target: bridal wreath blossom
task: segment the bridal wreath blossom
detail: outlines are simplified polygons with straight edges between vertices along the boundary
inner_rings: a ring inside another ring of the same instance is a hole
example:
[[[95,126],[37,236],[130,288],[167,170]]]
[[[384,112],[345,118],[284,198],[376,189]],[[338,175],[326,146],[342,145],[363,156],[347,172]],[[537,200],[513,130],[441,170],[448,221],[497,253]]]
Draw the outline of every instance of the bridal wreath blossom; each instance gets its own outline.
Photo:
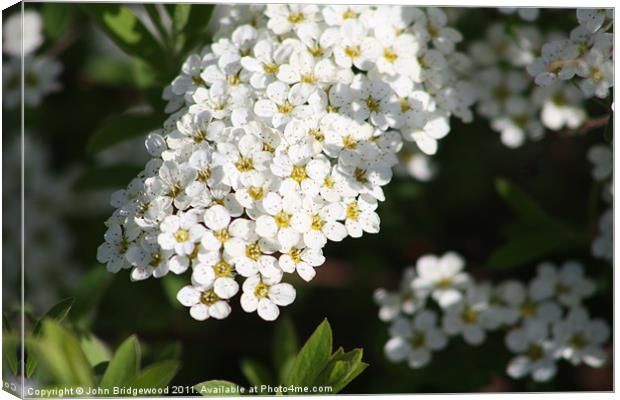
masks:
[[[147,136],[146,147],[153,158],[126,189],[113,194],[112,205],[117,208],[107,223],[108,229],[97,257],[112,273],[131,267],[131,280],[191,272],[191,280],[176,296],[196,320],[227,318],[231,311],[229,300],[239,293],[242,310],[256,313],[265,320],[277,319],[280,307],[293,303],[296,293],[292,285],[283,281],[293,272],[309,282],[325,259],[322,251],[327,242],[379,232],[378,202],[385,200],[382,187],[390,182],[403,139],[414,142],[424,153],[433,154],[437,149],[437,141],[448,133],[451,114],[469,122],[473,100],[471,86],[460,78],[469,61],[454,49],[462,35],[447,25],[447,17],[439,8],[363,7],[300,5],[235,6],[220,22],[221,31],[214,43],[187,58],[178,77],[164,91],[169,116],[162,129]]]

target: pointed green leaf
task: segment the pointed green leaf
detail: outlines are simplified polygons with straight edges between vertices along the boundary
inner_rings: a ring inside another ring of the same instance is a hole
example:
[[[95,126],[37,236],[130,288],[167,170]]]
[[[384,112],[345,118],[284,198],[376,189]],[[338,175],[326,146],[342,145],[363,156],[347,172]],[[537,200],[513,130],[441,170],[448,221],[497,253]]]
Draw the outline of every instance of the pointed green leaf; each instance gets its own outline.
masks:
[[[174,5],[174,10],[172,18],[173,26],[174,31],[178,33],[182,31],[186,26],[188,22],[192,6],[191,4],[183,4],[179,3]]]
[[[260,387],[261,385],[268,384],[273,385],[275,381],[271,372],[268,368],[261,363],[255,360],[249,359],[245,359],[241,361],[241,370],[243,374],[251,385],[258,386]]]
[[[362,372],[368,365],[362,362],[363,349],[355,349],[345,354],[341,348],[335,353],[334,353],[325,367],[316,379],[313,385],[320,386],[328,386],[332,388],[332,393],[338,393]]]
[[[128,112],[123,114],[114,116],[104,121],[90,138],[87,147],[87,151],[92,154],[124,141],[140,136],[145,136],[151,131],[157,129],[161,123],[161,116],[148,112]]]
[[[183,45],[182,54],[184,55],[191,50],[203,43],[208,43],[207,32],[207,27],[214,8],[214,4],[193,4],[189,13],[188,18],[182,33],[183,37]]]
[[[32,334],[34,336],[38,335],[42,328],[42,322],[46,319],[51,319],[60,322],[67,316],[73,304],[74,298],[68,298],[62,300],[53,306],[38,320],[33,329]],[[38,364],[38,360],[36,354],[27,347],[26,372],[26,377],[31,377],[35,370]]]
[[[287,385],[310,386],[329,360],[332,352],[332,331],[328,321],[325,319],[317,328],[304,345],[296,357],[285,383]]]
[[[42,11],[43,27],[45,33],[50,39],[55,41],[60,38],[63,34],[67,32],[72,15],[73,8],[69,4],[57,3],[44,3],[41,10]]]
[[[14,376],[18,376],[18,359],[17,357],[19,340],[12,334],[9,321],[5,314],[3,312],[2,317],[2,352],[3,358],[7,365],[10,370]]]
[[[135,379],[139,372],[140,366],[141,355],[139,342],[136,336],[132,335],[121,344],[111,360],[106,371],[101,380],[100,386],[106,388],[111,388],[115,386],[123,386]]]
[[[94,380],[93,371],[85,355],[80,346],[78,339],[55,321],[50,319],[43,320],[42,334],[40,339],[33,338],[29,343],[34,349],[40,361],[54,378],[54,382],[59,385],[76,385],[84,387],[91,387],[95,384]]]
[[[498,193],[515,212],[520,215],[523,220],[533,225],[544,226],[554,226],[555,222],[553,218],[528,195],[516,185],[508,180],[501,178],[496,180],[496,189]]]
[[[81,347],[85,354],[88,360],[90,365],[94,367],[103,363],[110,361],[112,355],[110,350],[107,345],[103,342],[96,336],[93,334],[89,333],[81,337],[80,342]]]
[[[194,385],[194,389],[203,396],[238,396],[240,393],[240,386],[232,382],[227,381],[223,380],[210,380]]]
[[[129,55],[140,58],[145,62],[150,63],[165,60],[167,55],[156,39],[143,24],[134,14],[129,7],[119,4],[92,3],[83,5],[81,9],[93,18],[93,19],[116,44]]]
[[[180,366],[179,362],[170,360],[153,364],[143,369],[142,371],[134,380],[130,382],[128,386],[139,388],[163,388],[169,384],[177,373]]]
[[[536,231],[531,233],[514,237],[509,242],[495,250],[490,256],[487,262],[488,268],[502,269],[506,269],[525,264],[535,260],[549,255],[558,250],[570,245],[570,241],[555,232],[543,231]]]

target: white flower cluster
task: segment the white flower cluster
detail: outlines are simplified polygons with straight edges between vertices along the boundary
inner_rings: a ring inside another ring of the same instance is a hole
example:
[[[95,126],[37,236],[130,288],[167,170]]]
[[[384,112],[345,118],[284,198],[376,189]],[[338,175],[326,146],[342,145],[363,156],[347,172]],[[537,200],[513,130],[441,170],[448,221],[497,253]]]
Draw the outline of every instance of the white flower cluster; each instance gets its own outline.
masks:
[[[611,27],[611,20],[605,20],[605,27],[598,26],[595,30],[593,24],[586,24],[584,15],[590,10],[578,10],[577,15],[581,24],[571,32],[569,40],[558,40],[565,35],[557,32],[542,33],[539,27],[534,25],[498,23],[490,26],[484,39],[473,43],[469,49],[469,55],[476,65],[471,74],[479,91],[477,110],[480,115],[490,120],[492,129],[500,133],[502,143],[509,147],[519,147],[528,139],[537,140],[543,137],[546,129],[557,131],[563,129],[576,129],[586,121],[587,116],[584,101],[596,91],[605,97],[613,81],[611,56],[613,52],[613,35],[605,31]],[[549,68],[558,68],[557,58],[568,53],[554,52],[557,47],[568,48],[576,55],[574,60],[561,64],[574,66],[572,75],[567,72],[557,74],[549,72]],[[566,79],[576,74],[584,78],[580,84],[581,90]],[[536,76],[536,83],[543,86],[533,85],[532,76]]]
[[[583,363],[593,367],[601,367],[608,357],[604,347],[610,333],[607,323],[599,319],[591,319],[581,302],[592,295],[595,289],[593,282],[585,277],[582,266],[578,262],[569,261],[558,267],[546,262],[539,265],[537,276],[526,285],[513,279],[496,285],[475,282],[463,269],[466,261],[454,252],[440,256],[426,255],[418,259],[416,266],[405,270],[399,292],[391,292],[381,289],[375,290],[375,301],[380,306],[379,319],[391,323],[389,331],[391,337],[385,346],[386,357],[393,362],[406,361],[411,368],[420,368],[431,362],[432,352],[445,348],[450,337],[460,336],[470,345],[479,346],[484,342],[488,332],[503,329],[507,331],[505,342],[508,349],[515,355],[507,367],[507,374],[515,379],[531,375],[535,381],[547,381],[555,375],[557,359],[566,359],[574,365]]]
[[[611,146],[600,144],[590,148],[588,154],[588,158],[593,165],[592,171],[592,175],[595,180],[603,183],[603,188],[602,197],[607,206],[605,210],[601,215],[599,220],[597,236],[593,241],[591,247],[592,253],[596,257],[613,263],[613,151]]]
[[[23,99],[24,104],[28,106],[36,106],[40,104],[44,96],[60,89],[59,76],[62,70],[61,64],[52,58],[44,55],[40,56],[33,54],[43,44],[44,40],[42,33],[42,19],[36,11],[28,10],[23,12],[23,32],[22,28],[22,13],[15,13],[3,23],[3,50],[8,59],[3,63],[3,108],[13,109],[19,106],[22,101],[21,83],[22,79],[22,55],[24,66],[24,73],[23,80],[24,84]]]
[[[558,38],[544,44],[541,50],[541,55],[528,65],[527,70],[531,76],[535,77],[536,84],[547,87],[557,81],[567,81],[579,76],[578,84],[586,98],[594,97],[605,98],[609,96],[609,90],[613,85],[613,33],[607,32],[613,28],[613,9],[577,9],[576,14],[579,25],[571,31],[568,38]]]
[[[191,271],[191,284],[178,291],[178,299],[195,319],[224,318],[232,311],[228,301],[241,290],[241,307],[247,312],[254,312],[267,321],[279,316],[279,307],[293,303],[296,293],[292,285],[282,282],[284,273],[296,273],[307,282],[315,276],[315,268],[324,263],[323,248],[328,243],[379,231],[378,201],[384,201],[383,186],[390,182],[403,136],[427,153],[435,153],[438,139],[448,134],[450,115],[470,120],[471,86],[460,79],[459,66],[468,60],[453,49],[462,36],[446,24],[446,16],[439,8],[372,7],[296,5],[236,6],[220,21],[221,35],[212,45],[186,59],[181,73],[164,92],[171,114],[161,131],[150,134],[145,144],[153,158],[126,189],[113,194],[114,215],[107,221],[108,230],[97,257],[112,273],[130,267],[133,281]]]

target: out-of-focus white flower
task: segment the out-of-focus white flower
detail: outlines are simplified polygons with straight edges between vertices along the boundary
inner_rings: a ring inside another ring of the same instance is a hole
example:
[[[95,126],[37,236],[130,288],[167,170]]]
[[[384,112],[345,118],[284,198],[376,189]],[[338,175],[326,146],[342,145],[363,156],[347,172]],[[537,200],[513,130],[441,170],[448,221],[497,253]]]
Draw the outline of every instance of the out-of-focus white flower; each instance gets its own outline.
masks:
[[[594,283],[590,280],[585,278],[582,265],[574,261],[569,261],[564,263],[560,269],[556,268],[553,264],[549,263],[540,264],[538,268],[538,273],[536,277],[531,283],[531,296],[538,301],[544,300],[552,298],[556,299],[562,304],[568,307],[576,306],[581,303],[583,299],[592,295],[595,289]]]
[[[554,343],[550,340],[548,329],[541,321],[531,321],[520,328],[512,330],[506,337],[506,345],[511,352],[519,354],[510,361],[507,367],[507,371],[508,375],[514,378],[522,378],[530,374],[534,380],[542,382],[547,381],[555,375],[557,369],[554,357],[556,349]]]
[[[26,10],[22,13],[15,13],[8,18],[3,23],[3,51],[8,55],[20,58],[34,52],[43,43],[44,39],[42,33],[42,20],[40,16],[36,11],[30,10]]]
[[[592,176],[599,181],[604,181],[611,177],[613,170],[613,153],[611,147],[606,145],[596,145],[589,149],[588,154],[588,158],[593,165],[592,172]]]
[[[567,318],[554,324],[553,329],[554,339],[558,347],[557,351],[560,356],[566,359],[574,365],[584,363],[592,367],[601,367],[607,359],[607,353],[603,348],[610,335],[610,330],[608,324],[604,321],[600,319],[590,319],[586,309],[579,307],[571,309]]]
[[[394,362],[406,361],[411,368],[420,368],[428,364],[432,358],[432,352],[443,349],[447,343],[447,339],[443,332],[436,326],[437,322],[437,318],[434,312],[427,310],[421,310],[414,316],[412,320],[401,318],[396,319],[390,327],[390,332],[391,338],[385,345],[384,350],[387,358]]]
[[[412,282],[412,288],[417,292],[428,293],[444,308],[458,303],[462,299],[464,290],[469,281],[468,275],[462,272],[465,263],[464,259],[455,253],[450,252],[440,257],[432,255],[426,255],[418,259],[416,266],[416,270],[418,275]]]
[[[28,56],[23,59],[24,65],[24,74],[23,78],[24,82],[23,101],[26,106],[38,106],[45,96],[61,89],[61,84],[57,81],[62,70],[61,64],[50,58],[43,56]],[[21,83],[21,59],[17,58],[10,58],[7,62],[3,63],[3,106],[10,109],[18,106],[22,100]]]
[[[538,18],[540,10],[536,8],[531,7],[523,8],[503,7],[498,9],[498,11],[504,14],[509,15],[513,14],[516,12],[519,16],[522,19],[529,22],[535,21]]]
[[[613,209],[609,207],[602,215],[599,220],[598,228],[599,230],[597,237],[593,241],[591,246],[593,255],[598,258],[606,260],[610,262],[613,261]]]
[[[411,315],[419,309],[424,306],[425,298],[421,296],[417,296],[412,289],[412,282],[416,275],[414,267],[408,267],[403,272],[398,292],[390,292],[382,288],[375,290],[374,295],[375,303],[380,306],[378,317],[383,321],[392,321],[401,313]]]

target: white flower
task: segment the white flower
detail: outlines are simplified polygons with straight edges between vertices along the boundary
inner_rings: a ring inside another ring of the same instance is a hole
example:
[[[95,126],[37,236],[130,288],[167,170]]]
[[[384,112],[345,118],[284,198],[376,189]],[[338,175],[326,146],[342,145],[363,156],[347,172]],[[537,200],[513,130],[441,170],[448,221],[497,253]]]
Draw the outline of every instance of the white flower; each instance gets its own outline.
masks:
[[[131,246],[127,252],[127,260],[134,266],[130,275],[131,280],[138,281],[146,279],[152,276],[156,278],[160,278],[164,276],[168,273],[169,269],[170,260],[173,254],[172,250],[164,250],[160,248],[156,241],[144,238]]]
[[[274,321],[279,315],[279,310],[278,306],[285,306],[289,305],[295,300],[296,292],[292,285],[285,283],[280,283],[279,279],[271,280],[267,278],[262,278],[259,274],[246,279],[242,286],[243,292],[241,299],[241,305],[244,311],[249,312],[257,312],[260,317],[267,321]]]
[[[576,307],[570,311],[565,320],[556,322],[553,326],[554,339],[558,347],[558,354],[562,357],[570,361],[574,366],[583,363],[592,367],[601,367],[607,361],[607,353],[603,347],[610,336],[610,330],[608,324],[604,321],[600,319],[590,319],[586,310],[581,307]]]
[[[228,303],[220,299],[215,293],[213,289],[209,289],[199,285],[189,285],[180,289],[177,295],[178,301],[183,305],[190,308],[190,315],[195,319],[200,321],[205,320],[211,317],[217,319],[224,319],[230,314],[231,309]]]
[[[207,228],[209,228],[204,234],[201,239],[202,246],[211,251],[219,250],[224,243],[230,239],[230,234],[228,229],[231,219],[229,211],[222,205],[217,204],[205,210],[204,217],[204,222]]]
[[[416,311],[424,306],[425,298],[416,294],[413,290],[411,284],[416,275],[414,267],[408,267],[403,272],[398,292],[390,292],[382,288],[375,290],[373,297],[376,304],[380,306],[378,317],[383,321],[392,321],[402,313],[408,315],[413,315]]]
[[[418,113],[415,118],[408,119],[405,126],[401,129],[406,140],[414,141],[420,150],[425,154],[432,155],[436,153],[438,147],[437,140],[443,138],[448,134],[450,129],[448,120],[446,116],[439,113]]]
[[[590,280],[584,277],[583,269],[582,265],[574,261],[568,261],[563,264],[562,268],[558,270],[552,263],[544,263],[538,266],[538,276],[530,283],[531,287],[531,294],[534,299],[538,301],[551,298],[555,298],[563,305],[570,307],[579,305],[583,299],[592,295],[595,288],[594,283]]]
[[[363,232],[372,233],[379,233],[380,218],[375,211],[378,205],[376,199],[367,195],[360,195],[358,199],[344,199],[343,204],[345,211],[345,225],[348,235],[355,238],[362,236]]]
[[[265,119],[275,128],[281,127],[291,120],[291,118],[298,118],[302,119],[310,115],[311,110],[305,103],[307,98],[301,86],[297,86],[297,89],[293,90],[285,83],[280,81],[276,81],[268,85],[265,93],[267,99],[258,100],[254,106],[254,111],[256,115]]]
[[[389,360],[394,362],[407,361],[410,368],[420,368],[428,364],[431,360],[433,351],[437,351],[444,348],[447,343],[447,339],[441,330],[436,327],[436,314],[428,310],[421,310],[414,316],[412,321],[401,317],[396,319],[390,327],[390,334],[392,337],[386,344],[384,348],[386,356]]]
[[[564,80],[570,79],[575,75],[576,69],[576,65],[575,60],[579,55],[575,46],[568,40],[557,40],[543,45],[541,57],[537,59],[527,67],[528,73],[535,78],[536,84],[543,86],[549,85],[559,79]]]
[[[334,54],[335,63],[342,68],[350,68],[354,66],[360,70],[367,71],[373,66],[375,61],[381,53],[382,49],[380,44],[375,38],[368,36],[364,25],[358,21],[353,19],[348,19],[341,25],[339,30],[340,38],[337,40],[333,50]]]
[[[426,255],[419,258],[416,265],[418,277],[413,280],[412,286],[415,291],[430,293],[433,298],[444,308],[458,303],[463,297],[463,291],[469,281],[469,276],[465,273],[461,272],[464,266],[464,260],[456,253],[449,252],[440,257],[433,255]]]
[[[610,208],[604,212],[600,218],[598,227],[599,231],[598,235],[593,241],[591,246],[593,255],[598,258],[606,260],[610,262],[613,261],[613,208]]]
[[[298,247],[292,247],[288,252],[280,255],[278,262],[280,267],[284,272],[291,273],[296,271],[300,277],[306,281],[311,281],[316,274],[315,268],[321,265],[325,262],[325,258],[322,253],[322,249],[314,249]]]
[[[486,338],[485,330],[498,326],[497,316],[491,310],[489,302],[491,291],[491,287],[487,285],[470,285],[467,290],[462,300],[446,308],[442,323],[443,329],[448,335],[462,334],[465,341],[472,345],[480,345]]]
[[[315,249],[319,249],[325,246],[328,239],[337,242],[342,241],[347,235],[347,231],[344,225],[340,222],[344,217],[345,211],[342,205],[338,203],[325,203],[322,199],[318,198],[305,198],[302,210],[294,215],[291,220],[292,227],[298,232],[303,234],[303,241],[308,248]]]
[[[606,98],[609,94],[609,90],[613,85],[613,61],[606,56],[601,50],[595,48],[590,50],[583,61],[578,64],[577,73],[580,77],[584,78],[579,85],[586,97],[596,96],[600,98]]]
[[[9,55],[19,57],[32,53],[43,43],[44,39],[42,33],[43,22],[38,12],[31,10],[25,10],[22,15],[21,12],[12,14],[10,17],[3,21],[3,51]]]
[[[250,79],[250,84],[257,89],[264,89],[271,83],[275,81],[282,65],[287,62],[294,49],[294,45],[289,41],[285,41],[281,44],[275,45],[269,40],[259,40],[253,48],[254,57],[246,56],[241,59],[241,65],[253,74]]]
[[[97,248],[97,261],[105,264],[109,272],[115,273],[125,268],[131,267],[125,256],[131,243],[136,240],[140,232],[136,225],[128,225],[124,227],[117,224],[111,224],[104,235],[105,242]]]
[[[525,8],[501,7],[503,8],[498,8],[498,11],[504,14],[509,15],[517,12],[520,18],[526,21],[530,22],[534,21],[538,18],[540,9],[531,7]]]
[[[598,9],[582,8],[578,8],[576,11],[577,17],[579,24],[583,26],[591,32],[595,32],[600,29],[607,20],[613,19],[613,9]]]
[[[9,109],[17,107],[23,99],[25,106],[38,106],[42,101],[45,96],[61,89],[61,85],[58,80],[60,74],[62,70],[62,65],[53,59],[43,56],[26,56],[23,61],[24,65],[24,88],[22,97],[21,84],[21,64],[22,60],[19,58],[10,58],[7,62],[3,62],[3,106]]]
[[[271,4],[266,7],[265,15],[270,18],[266,26],[270,29],[277,35],[281,35],[293,30],[297,30],[307,24],[312,24],[318,20],[319,8],[315,5],[279,5]]]
[[[291,87],[292,96],[299,98],[305,102],[316,89],[326,84],[335,82],[337,71],[330,59],[322,59],[317,62],[313,56],[307,51],[295,51],[290,57],[288,64],[282,65],[277,74],[278,79],[293,86]]]
[[[547,327],[542,323],[538,321],[533,321],[518,329],[513,329],[506,337],[506,345],[510,350],[518,355],[510,361],[507,367],[507,371],[508,375],[514,378],[522,378],[528,375],[532,375],[533,380],[541,382],[550,380],[556,374],[556,366],[554,358],[555,348],[554,343],[549,339]]]
[[[234,278],[235,276],[234,269],[232,265],[224,259],[215,254],[210,254],[203,259],[205,260],[193,267],[192,282],[208,288],[212,288],[213,292],[220,298],[225,299],[229,299],[236,295],[239,289],[239,285]]]
[[[588,150],[587,156],[589,160],[593,165],[592,172],[592,176],[599,181],[604,181],[611,177],[613,170],[613,153],[610,147],[605,145],[595,145]]]
[[[502,300],[509,308],[505,311],[504,316],[506,323],[513,324],[522,319],[523,321],[536,320],[546,323],[550,323],[560,319],[562,311],[559,305],[554,300],[545,300],[539,301],[535,300],[536,289],[532,283],[527,288],[521,283],[517,281],[507,281],[500,286],[499,291],[499,295]]]
[[[176,254],[183,256],[190,255],[194,250],[195,244],[200,242],[206,231],[205,227],[198,222],[198,217],[195,212],[186,212],[168,216],[162,221],[160,226],[161,232],[158,236],[157,240],[159,245],[165,250],[174,250]],[[182,273],[185,269],[181,271],[172,271],[178,273]]]
[[[261,237],[268,239],[276,239],[283,249],[289,249],[299,241],[300,237],[299,230],[295,229],[293,221],[301,210],[301,199],[297,196],[281,196],[272,192],[266,195],[262,202],[262,206],[267,213],[256,218],[256,233]]]

